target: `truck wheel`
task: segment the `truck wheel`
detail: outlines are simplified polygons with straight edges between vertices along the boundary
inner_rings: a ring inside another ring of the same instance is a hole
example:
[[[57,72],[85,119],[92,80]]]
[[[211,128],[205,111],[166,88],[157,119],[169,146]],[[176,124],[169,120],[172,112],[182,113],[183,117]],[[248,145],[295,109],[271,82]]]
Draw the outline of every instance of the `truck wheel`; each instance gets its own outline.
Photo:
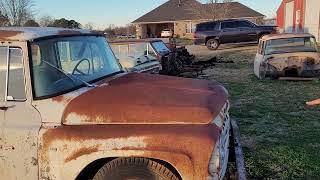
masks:
[[[220,44],[218,40],[214,39],[209,39],[206,44],[207,48],[210,50],[214,50],[218,49],[218,48]]]
[[[118,158],[108,163],[101,168],[94,177],[93,180],[152,180],[150,179],[157,180],[179,180],[171,171],[164,166],[151,160],[143,158],[137,158],[133,157],[131,158]]]

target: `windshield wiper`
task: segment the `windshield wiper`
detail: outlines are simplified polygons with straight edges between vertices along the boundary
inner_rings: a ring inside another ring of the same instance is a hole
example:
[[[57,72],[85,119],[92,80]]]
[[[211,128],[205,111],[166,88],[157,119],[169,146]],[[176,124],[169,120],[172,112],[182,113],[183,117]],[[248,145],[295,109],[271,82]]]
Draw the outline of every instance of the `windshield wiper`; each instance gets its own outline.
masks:
[[[60,72],[70,79],[75,83],[76,81],[77,80],[81,82],[87,86],[88,87],[95,87],[98,85],[88,83],[80,78],[76,76],[70,74],[62,69],[58,68],[50,63],[44,60],[41,61],[45,63],[56,70]]]

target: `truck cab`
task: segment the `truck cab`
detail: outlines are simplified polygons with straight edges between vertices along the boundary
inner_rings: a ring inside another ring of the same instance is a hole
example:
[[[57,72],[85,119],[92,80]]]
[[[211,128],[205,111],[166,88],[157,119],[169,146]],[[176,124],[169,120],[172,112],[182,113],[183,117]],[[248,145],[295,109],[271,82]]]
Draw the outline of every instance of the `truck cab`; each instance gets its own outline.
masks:
[[[224,179],[228,163],[230,127],[228,92],[220,84],[213,82],[149,74],[129,73],[122,71],[104,36],[87,30],[52,28],[0,28],[0,171],[0,176],[4,179],[118,179],[166,179],[173,180],[180,179],[189,180]]]

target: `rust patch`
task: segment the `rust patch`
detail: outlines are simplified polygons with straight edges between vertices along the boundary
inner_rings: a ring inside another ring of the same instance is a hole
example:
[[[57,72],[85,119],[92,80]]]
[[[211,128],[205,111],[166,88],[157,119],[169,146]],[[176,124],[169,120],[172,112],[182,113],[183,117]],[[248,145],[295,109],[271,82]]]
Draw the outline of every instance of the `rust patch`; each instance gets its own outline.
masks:
[[[228,95],[225,89],[216,83],[208,82],[210,81],[187,79],[157,75],[132,73],[110,81],[108,86],[101,86],[84,93],[71,101],[67,106],[64,112],[62,120],[63,124],[70,124],[83,122],[102,123],[131,124],[180,124],[178,123],[203,124],[210,123],[220,112],[227,100]]]
[[[24,33],[21,31],[12,31],[0,30],[0,40],[10,40],[10,37],[14,37],[15,36]]]
[[[62,152],[58,149],[63,149],[64,145],[60,147],[53,147],[53,142],[62,142],[65,144],[70,144],[69,148],[72,148],[72,143],[96,141],[98,145],[102,145],[108,140],[117,141],[118,138],[143,137],[146,146],[132,148],[128,147],[124,147],[120,149],[112,149],[115,150],[136,150],[150,152],[161,152],[181,154],[187,156],[191,161],[194,168],[195,177],[203,177],[204,180],[208,175],[208,165],[216,142],[217,142],[220,135],[220,130],[216,125],[211,124],[207,125],[112,125],[68,126],[63,126],[53,129],[46,130],[41,139],[42,145],[40,160],[44,164],[40,167],[50,167],[49,151],[53,148],[58,148],[57,155]],[[91,153],[97,150],[98,147],[93,147],[89,149],[85,148],[78,150],[72,150],[73,154],[65,154],[65,163],[80,156]],[[171,160],[174,164],[178,164],[183,167],[182,162],[175,162],[175,158],[173,156]],[[168,156],[169,160],[172,157]],[[188,178],[193,180],[193,177]],[[155,153],[154,156],[158,156]]]
[[[99,145],[97,145],[93,147],[84,147],[77,150],[75,152],[65,159],[65,163],[69,163],[67,162],[74,160],[79,157],[81,156],[90,154],[98,151]]]

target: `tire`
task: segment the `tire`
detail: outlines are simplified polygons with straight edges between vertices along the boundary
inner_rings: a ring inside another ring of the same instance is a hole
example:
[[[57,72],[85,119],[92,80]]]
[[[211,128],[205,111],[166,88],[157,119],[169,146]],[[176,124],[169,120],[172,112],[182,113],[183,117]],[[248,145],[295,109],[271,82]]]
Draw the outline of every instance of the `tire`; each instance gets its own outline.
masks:
[[[206,43],[207,48],[210,50],[217,50],[220,45],[219,41],[215,39],[209,39]]]
[[[118,158],[104,165],[97,173],[92,180],[125,180],[129,179],[136,180],[179,180],[169,169],[162,165],[151,160],[143,158],[137,158],[134,157],[130,158]]]

